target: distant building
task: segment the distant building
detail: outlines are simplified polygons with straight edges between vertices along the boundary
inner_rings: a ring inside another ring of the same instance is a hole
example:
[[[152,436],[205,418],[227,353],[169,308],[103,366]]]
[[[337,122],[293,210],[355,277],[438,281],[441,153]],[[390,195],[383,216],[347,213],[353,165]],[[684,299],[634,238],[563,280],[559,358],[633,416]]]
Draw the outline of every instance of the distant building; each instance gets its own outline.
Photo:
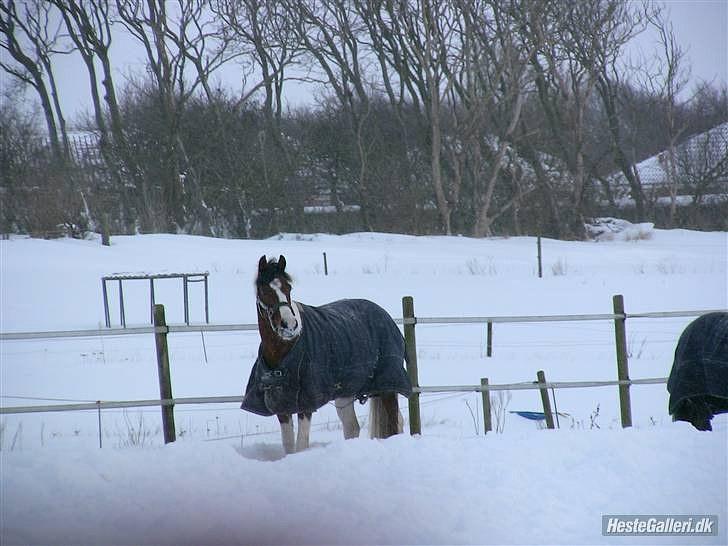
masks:
[[[706,132],[693,136],[676,147],[672,163],[669,149],[638,163],[634,167],[642,186],[647,202],[659,206],[668,206],[675,200],[676,206],[697,205],[728,201],[728,122],[717,126]],[[622,207],[629,207],[635,204],[630,195],[630,187],[621,171],[608,177],[616,205]]]

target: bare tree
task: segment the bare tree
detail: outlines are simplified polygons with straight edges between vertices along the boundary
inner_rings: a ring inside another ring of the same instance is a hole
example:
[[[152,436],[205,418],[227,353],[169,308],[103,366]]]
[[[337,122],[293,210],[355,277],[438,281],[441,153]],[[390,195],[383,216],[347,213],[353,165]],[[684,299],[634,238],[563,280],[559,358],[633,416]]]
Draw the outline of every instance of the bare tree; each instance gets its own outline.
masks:
[[[378,94],[386,97],[397,125],[400,144],[396,170],[393,174],[399,181],[397,187],[403,214],[411,221],[412,229],[419,233],[425,206],[431,202],[432,188],[426,181],[428,177],[422,175],[422,140],[431,139],[430,125],[421,100],[422,93],[416,82],[423,82],[422,78],[412,76],[420,72],[418,63],[408,48],[406,38],[402,33],[402,24],[398,18],[399,9],[406,9],[391,2],[354,0],[353,4],[366,29],[366,40],[360,41],[367,49],[367,58],[371,61],[368,65],[372,80],[371,85]],[[428,172],[432,173],[432,146],[430,142]],[[441,223],[444,210],[439,209]]]
[[[183,198],[176,134],[179,120],[177,84],[185,88],[183,69],[183,56],[170,51],[166,33],[167,21],[166,3],[153,0],[117,0],[116,5],[120,20],[130,34],[140,42],[147,56],[148,71],[153,80],[159,108],[162,115],[166,134],[160,145],[159,160],[162,165],[162,179],[158,181],[160,197],[152,197],[152,188],[142,191],[140,207],[142,229],[155,231],[184,230],[186,213],[182,204]],[[148,185],[158,185],[149,180]]]
[[[447,98],[454,84],[454,77],[462,68],[462,59],[459,55],[460,26],[459,15],[452,3],[441,0],[425,0],[418,2],[384,2],[382,7],[387,17],[378,16],[380,32],[389,38],[388,45],[390,54],[389,63],[396,73],[407,96],[424,115],[428,132],[431,180],[443,232],[448,235],[452,234],[452,214],[459,201],[461,177],[447,177],[444,168],[443,150],[445,138],[443,128]]]
[[[644,195],[638,171],[635,170],[636,157],[629,157],[621,117],[620,92],[623,81],[623,72],[627,69],[621,61],[627,43],[646,28],[648,14],[660,8],[650,3],[633,3],[626,0],[596,0],[586,3],[574,1],[571,5],[589,8],[577,22],[580,34],[590,39],[574,43],[576,58],[594,80],[596,89],[605,113],[612,156],[615,164],[629,184],[631,196],[634,200],[638,219],[644,219],[646,212]]]
[[[343,0],[321,0],[304,2],[291,1],[288,5],[289,16],[294,23],[297,34],[310,59],[316,63],[318,73],[323,75],[322,80],[333,95],[345,115],[347,130],[352,137],[354,155],[357,159],[357,171],[349,180],[359,200],[362,221],[366,229],[373,230],[371,214],[370,173],[369,164],[372,144],[366,132],[370,113],[371,83],[368,78],[366,50],[361,46],[366,29],[354,3]]]
[[[492,16],[492,21],[488,21],[473,11],[470,19],[474,25],[473,30],[465,28],[467,33],[473,32],[481,38],[469,62],[478,68],[474,74],[477,81],[481,100],[488,106],[488,114],[485,123],[493,143],[488,150],[488,165],[484,178],[485,183],[479,194],[473,236],[480,237],[491,235],[491,225],[493,221],[516,205],[523,196],[523,187],[516,183],[512,196],[494,209],[494,194],[509,150],[512,146],[532,76],[529,69],[529,62],[535,53],[540,40],[537,36],[531,43],[520,38],[523,27],[528,24],[535,24],[542,17],[543,3],[515,0],[504,2],[495,0],[488,6]]]
[[[148,203],[148,191],[146,182],[139,172],[125,134],[123,119],[117,96],[115,80],[111,62],[112,30],[114,7],[108,0],[92,0],[81,2],[74,0],[51,0],[61,14],[66,34],[81,57],[87,72],[95,126],[99,136],[99,147],[113,181],[114,193],[118,198],[120,223],[124,231],[132,230],[135,197],[129,192],[130,181],[141,197],[140,202]],[[101,214],[109,213],[110,203],[100,203]]]
[[[516,39],[519,27],[530,17],[537,17],[541,8],[537,3],[516,1],[500,2],[487,0],[448,2],[436,0],[417,2],[374,2],[378,9],[363,10],[371,39],[371,47],[380,66],[385,90],[394,109],[401,111],[401,105],[409,101],[421,115],[427,132],[432,187],[443,233],[453,233],[453,215],[460,210],[463,190],[466,186],[472,190],[467,204],[472,212],[474,234],[479,237],[489,234],[493,220],[512,207],[518,199],[517,195],[494,208],[494,198],[509,147],[512,143],[528,85],[527,60],[532,53],[527,45]]]
[[[88,71],[94,118],[101,137],[101,145],[104,150],[111,141],[108,135],[103,105],[99,91],[100,84],[95,62],[97,57],[101,60],[105,70],[102,79],[106,86],[109,98],[116,97],[113,85],[113,76],[110,69],[109,52],[111,41],[109,10],[108,2],[95,0],[87,3],[80,3],[75,0],[64,1],[58,0],[51,0],[61,13],[67,34],[74,44],[82,59]],[[118,107],[114,108],[116,102],[112,99],[109,110],[114,113],[114,118],[120,126]]]
[[[285,136],[282,125],[284,84],[290,76],[289,69],[295,67],[302,52],[299,46],[300,39],[285,3],[271,0],[217,0],[213,4],[213,10],[219,18],[219,35],[241,65],[243,85],[241,95],[237,102],[238,106],[244,104],[262,91],[262,110],[266,123],[264,132],[259,135],[260,155],[263,167],[262,172],[264,185],[270,190],[266,194],[281,207],[288,208],[285,197],[290,193],[283,188],[286,181],[290,179],[295,169],[291,146]],[[241,209],[246,216],[250,216],[252,204],[245,189],[241,189]],[[270,211],[276,208],[272,202],[267,204]]]
[[[643,79],[643,86],[659,99],[664,120],[664,131],[666,142],[665,151],[659,155],[660,164],[665,173],[670,199],[668,227],[673,227],[677,210],[677,198],[679,184],[677,162],[677,146],[686,127],[679,119],[679,112],[683,103],[679,97],[689,78],[689,71],[684,65],[685,52],[676,40],[671,23],[666,20],[662,12],[648,13],[648,20],[658,34],[660,50],[656,60],[658,69],[655,73],[647,73]]]
[[[216,0],[213,5],[213,11],[221,18],[218,33],[234,52],[236,60],[240,59],[243,63],[243,93],[239,99],[239,104],[244,103],[260,90],[264,90],[263,108],[271,126],[279,126],[283,111],[283,96],[284,84],[288,77],[288,69],[295,66],[302,53],[293,23],[287,16],[289,12],[283,2],[270,0]],[[252,84],[247,81],[251,76],[255,78]]]
[[[537,54],[530,59],[534,72],[534,81],[540,106],[544,116],[548,145],[546,149],[561,160],[570,177],[570,198],[569,207],[562,211],[554,210],[552,214],[559,226],[557,230],[559,236],[569,235],[578,238],[584,238],[584,217],[585,193],[590,176],[589,164],[595,163],[587,154],[589,120],[587,114],[591,105],[597,79],[596,74],[584,60],[584,54],[592,50],[592,43],[595,32],[592,26],[605,24],[603,20],[595,15],[589,2],[555,4],[545,17],[537,21],[537,25],[530,27],[529,39],[535,36],[541,38]],[[548,194],[554,190],[549,187]]]
[[[34,88],[38,95],[45,119],[52,150],[57,160],[64,164],[68,157],[68,142],[64,118],[60,105],[56,83],[50,56],[58,51],[59,25],[53,23],[48,3],[37,0],[24,2],[19,12],[14,0],[0,3],[0,32],[2,36],[0,48],[8,53],[13,63],[0,58],[0,66],[4,71]]]
[[[161,0],[115,0],[119,19],[126,29],[142,46],[146,54],[148,71],[151,76],[164,128],[164,138],[160,148],[159,159],[163,174],[158,187],[159,196],[145,203],[145,223],[153,230],[193,231],[200,233],[209,233],[209,212],[205,206],[198,181],[190,168],[180,135],[180,125],[185,104],[200,85],[203,78],[207,81],[210,73],[222,64],[216,60],[208,62],[206,45],[211,35],[207,31],[210,14],[208,0],[179,1],[175,4]],[[186,68],[191,57],[195,59],[192,72]]]

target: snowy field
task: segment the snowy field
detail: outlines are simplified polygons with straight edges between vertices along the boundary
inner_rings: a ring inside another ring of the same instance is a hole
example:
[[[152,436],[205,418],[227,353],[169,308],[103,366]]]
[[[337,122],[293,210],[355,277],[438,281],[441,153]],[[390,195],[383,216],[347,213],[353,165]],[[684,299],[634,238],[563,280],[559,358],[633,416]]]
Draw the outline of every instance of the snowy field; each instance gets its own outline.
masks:
[[[713,433],[698,433],[689,424],[670,422],[665,385],[632,386],[633,428],[620,427],[617,387],[556,390],[560,430],[549,431],[511,411],[541,411],[539,391],[512,391],[492,398],[502,431],[484,436],[479,393],[424,394],[421,398],[423,434],[382,440],[343,440],[334,408],[327,405],[313,416],[312,449],[283,458],[277,421],[241,412],[236,404],[175,407],[178,442],[163,446],[159,408],[104,410],[100,421],[96,411],[3,415],[0,424],[0,544],[15,544],[654,544],[728,544],[728,415],[715,417]],[[420,317],[587,314],[612,312],[612,295],[623,294],[627,313],[728,308],[728,234],[656,230],[626,239],[600,242],[543,241],[544,279],[537,278],[535,238],[476,239],[379,234],[323,235],[284,235],[259,242],[165,235],[114,237],[109,248],[96,239],[46,241],[17,238],[1,241],[0,328],[1,332],[94,329],[104,327],[100,277],[117,273],[208,272],[211,323],[255,323],[254,277],[259,256],[285,254],[294,281],[293,298],[313,306],[341,298],[367,297],[401,318],[401,296],[412,295]],[[492,357],[486,357],[485,325],[417,325],[420,385],[474,385],[487,376],[491,384],[531,382],[542,369],[550,381],[614,380],[616,373],[613,324],[609,321],[494,324]],[[159,398],[153,335],[135,335],[3,342],[0,351],[0,404],[8,406]],[[193,333],[169,335],[173,396],[240,396],[257,352],[258,332]],[[629,319],[627,325],[630,378],[667,377],[678,336],[692,318]],[[716,514],[720,534],[708,537],[603,537],[600,517],[607,514]],[[147,325],[149,318],[149,283],[136,281],[124,285],[127,325]],[[170,325],[183,322],[181,281],[163,279],[155,284],[157,302],[165,305]],[[202,283],[190,286],[190,317],[195,325],[204,321]],[[118,292],[110,285],[112,325],[119,324]],[[322,253],[327,253],[329,275],[324,275]],[[356,409],[366,425],[367,407]]]

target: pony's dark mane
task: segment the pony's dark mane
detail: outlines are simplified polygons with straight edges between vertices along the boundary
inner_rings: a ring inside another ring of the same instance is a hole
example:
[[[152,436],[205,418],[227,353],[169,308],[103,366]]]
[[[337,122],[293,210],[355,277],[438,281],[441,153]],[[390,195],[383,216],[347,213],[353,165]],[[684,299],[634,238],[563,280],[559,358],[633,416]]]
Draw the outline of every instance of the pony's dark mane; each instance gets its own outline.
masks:
[[[256,286],[259,287],[270,284],[276,277],[279,277],[291,284],[292,280],[291,276],[285,271],[281,271],[278,262],[277,258],[273,258],[268,261],[266,267],[260,272],[256,280]]]

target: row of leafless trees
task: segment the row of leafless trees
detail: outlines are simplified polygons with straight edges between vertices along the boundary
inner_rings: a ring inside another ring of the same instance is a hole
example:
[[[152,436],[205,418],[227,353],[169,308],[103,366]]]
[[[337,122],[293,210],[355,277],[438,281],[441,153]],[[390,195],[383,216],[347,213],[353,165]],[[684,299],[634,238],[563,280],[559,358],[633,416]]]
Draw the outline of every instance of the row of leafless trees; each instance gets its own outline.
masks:
[[[46,127],[51,157],[43,175],[3,151],[16,176],[4,175],[5,229],[17,229],[34,192],[27,179],[44,175],[52,189],[39,192],[72,204],[63,222],[91,227],[108,220],[120,231],[173,231],[242,236],[307,225],[303,206],[317,196],[328,195],[338,214],[355,217],[355,228],[469,233],[481,237],[497,231],[537,231],[557,237],[582,237],[585,216],[594,212],[596,180],[609,201],[612,191],[610,173],[617,171],[628,186],[638,219],[648,219],[652,210],[634,163],[661,150],[667,150],[672,187],[678,188],[677,148],[686,137],[728,120],[725,91],[706,86],[690,100],[685,92],[686,72],[683,55],[658,4],[616,0],[398,0],[35,0],[0,4],[2,70],[36,93]],[[55,76],[56,60],[65,53],[79,56],[86,69],[93,106],[86,126],[96,134],[103,168],[88,176],[89,165],[74,161]],[[117,44],[121,32],[132,38],[146,55],[147,71],[135,80],[118,81]],[[294,112],[284,109],[286,91],[292,80],[302,80],[319,88],[317,106]],[[624,52],[634,37],[648,29],[656,30],[661,50],[631,66]],[[241,89],[220,90],[214,73],[224,66],[240,71]]]

